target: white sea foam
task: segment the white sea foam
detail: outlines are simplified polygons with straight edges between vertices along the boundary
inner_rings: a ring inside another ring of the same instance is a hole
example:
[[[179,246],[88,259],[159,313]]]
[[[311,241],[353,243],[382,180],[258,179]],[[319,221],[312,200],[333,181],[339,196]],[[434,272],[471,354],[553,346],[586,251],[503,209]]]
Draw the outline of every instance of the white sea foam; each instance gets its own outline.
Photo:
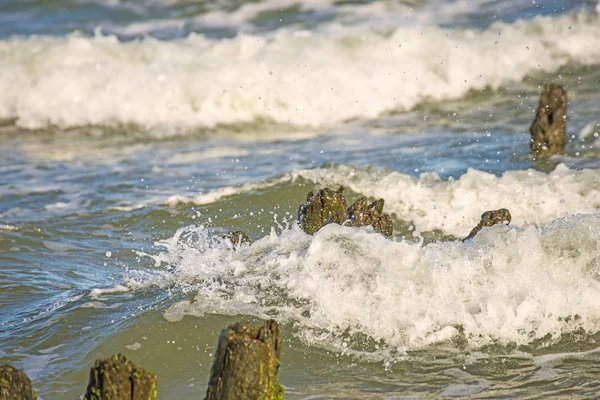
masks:
[[[533,170],[521,171],[509,171],[500,176],[482,171],[471,169],[457,179],[441,180],[437,174],[425,173],[418,178],[395,171],[375,168],[363,168],[347,165],[339,165],[315,169],[297,171],[271,180],[221,188],[195,197],[175,196],[169,198],[166,204],[188,203],[207,204],[219,201],[224,197],[269,188],[281,183],[292,182],[301,177],[312,181],[319,187],[342,185],[360,194],[385,200],[385,212],[396,214],[398,218],[413,223],[417,231],[437,230],[463,238],[479,221],[482,213],[490,209],[507,208],[511,211],[513,225],[534,224],[540,226],[547,224],[558,218],[585,213],[594,213],[600,211],[600,173],[596,170],[572,170],[560,163],[550,174]]]
[[[430,231],[436,229],[458,236],[466,236],[472,227],[476,225],[484,211],[501,208],[508,208],[512,216],[512,225],[522,225],[529,222],[538,225],[547,224],[558,218],[581,213],[594,213],[600,211],[600,173],[596,170],[571,170],[562,163],[549,174],[532,170],[522,171],[508,171],[499,177],[491,173],[470,169],[458,179],[441,180],[437,174],[425,173],[418,179],[399,172],[372,168],[364,169],[343,165],[335,167],[301,171],[297,174],[323,185],[343,185],[357,192],[371,197],[384,198],[387,212],[396,213],[400,219],[413,222],[419,231]]]
[[[560,219],[542,228],[531,226],[498,226],[483,229],[471,242],[441,242],[428,245],[389,240],[371,230],[329,225],[311,237],[295,227],[278,235],[273,234],[232,252],[227,246],[208,246],[206,239],[207,232],[201,228],[183,227],[171,240],[163,242],[162,263],[175,267],[168,272],[169,280],[191,287],[198,293],[193,301],[186,300],[171,307],[164,316],[173,322],[188,314],[201,316],[205,313],[248,314],[264,318],[274,317],[283,322],[294,322],[301,338],[309,343],[352,352],[354,334],[367,335],[376,341],[383,341],[385,348],[401,351],[424,347],[462,333],[475,348],[492,342],[525,344],[549,335],[555,339],[564,333],[580,329],[597,332],[600,328],[596,302],[600,294],[600,213]]]
[[[117,294],[129,292],[131,288],[121,285],[116,285],[111,288],[96,288],[91,290],[89,294],[90,297],[95,300],[102,300],[102,296],[109,294]]]
[[[570,63],[593,65],[600,63],[600,53],[589,50],[600,46],[600,23],[595,12],[539,18],[508,24],[496,24],[483,31],[467,29],[449,30],[431,26],[397,28],[387,35],[365,28],[346,28],[326,33],[280,31],[272,38],[242,34],[232,39],[210,40],[198,35],[168,42],[147,38],[131,42],[121,42],[114,36],[85,37],[75,33],[65,37],[35,37],[0,41],[0,118],[16,118],[18,126],[34,129],[54,125],[62,127],[133,124],[150,129],[182,131],[221,124],[236,124],[260,120],[314,127],[331,125],[353,118],[373,118],[388,110],[406,110],[427,99],[450,99],[462,97],[471,89],[496,88],[540,71],[553,71]]]

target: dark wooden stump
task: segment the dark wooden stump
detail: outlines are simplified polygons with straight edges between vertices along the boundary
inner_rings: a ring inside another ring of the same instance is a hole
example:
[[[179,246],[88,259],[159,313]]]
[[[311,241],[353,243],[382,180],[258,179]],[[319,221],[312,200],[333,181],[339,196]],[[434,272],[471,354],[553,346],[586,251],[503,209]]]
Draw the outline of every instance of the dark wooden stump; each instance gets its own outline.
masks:
[[[498,209],[500,210],[485,211],[481,216],[481,220],[478,225],[474,227],[470,233],[466,238],[462,240],[463,242],[474,237],[483,227],[487,227],[492,226],[498,224],[504,224],[508,225],[511,221],[511,215],[508,209]]]
[[[119,354],[104,360],[96,360],[94,365],[91,369],[87,391],[83,400],[157,400],[157,378],[155,374],[147,372],[130,361],[128,361],[124,355]]]
[[[556,85],[546,85],[542,93],[534,121],[530,128],[530,132],[532,137],[530,146],[531,146],[532,153],[546,155],[564,153],[566,139],[567,94],[563,87]]]
[[[226,235],[222,236],[222,238],[228,240],[235,246],[241,246],[242,244],[246,244],[251,245],[251,241],[247,235],[244,232],[240,231],[236,231],[234,232],[230,232]]]
[[[256,327],[244,322],[231,325],[222,331],[219,337],[213,365],[207,391],[206,400],[283,400],[283,388],[279,385],[278,380],[280,365],[281,340],[277,322],[269,320],[260,327]]]
[[[306,203],[299,206],[298,211],[298,219],[303,230],[307,233],[311,235],[315,233],[322,227],[330,223],[343,224],[347,218],[347,202],[342,193],[344,187],[340,187],[337,191],[329,188],[325,188],[316,193],[310,192],[307,194]]]
[[[383,212],[384,200],[380,199],[369,204],[366,197],[360,197],[348,210],[348,216],[350,220],[349,226],[366,226],[370,225],[377,231],[387,236],[391,236],[393,233],[393,224],[391,216],[388,214]]]
[[[0,367],[0,400],[37,400],[36,392],[33,390],[31,382],[28,376],[24,372],[13,367],[7,364]]]
[[[345,224],[348,226],[371,226],[377,231],[388,236],[392,235],[393,231],[393,225],[391,216],[383,212],[384,200],[380,199],[368,204],[367,197],[361,197],[348,209],[347,202],[343,194],[343,186],[336,191],[329,188],[325,188],[316,193],[310,192],[307,195],[306,202],[298,207],[298,220],[302,229],[308,234],[312,235],[324,226],[330,223]]]

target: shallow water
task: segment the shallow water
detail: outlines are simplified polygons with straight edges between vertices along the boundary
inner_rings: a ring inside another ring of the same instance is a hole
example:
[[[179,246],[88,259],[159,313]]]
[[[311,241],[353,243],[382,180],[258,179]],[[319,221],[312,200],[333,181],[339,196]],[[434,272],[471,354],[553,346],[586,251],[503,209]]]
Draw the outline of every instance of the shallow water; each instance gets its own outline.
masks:
[[[274,318],[282,324],[284,344],[280,379],[288,398],[591,398],[598,394],[600,266],[600,172],[600,74],[598,6],[595,1],[516,1],[338,2],[199,2],[155,0],[144,4],[121,0],[107,2],[63,0],[0,3],[0,358],[26,371],[43,399],[77,398],[85,389],[89,367],[95,358],[122,352],[159,376],[159,398],[198,398],[204,394],[219,330],[235,321]],[[310,237],[295,225],[297,208],[310,190],[343,185],[350,201],[361,195],[385,199],[385,210],[393,215],[394,235],[387,239],[368,228],[329,226]],[[552,82],[566,86],[569,99],[568,144],[565,155],[536,159],[529,154],[529,129],[543,84]],[[484,210],[509,207],[513,223],[482,230],[472,241],[462,242]],[[235,250],[219,236],[229,230],[244,230],[255,243]]]

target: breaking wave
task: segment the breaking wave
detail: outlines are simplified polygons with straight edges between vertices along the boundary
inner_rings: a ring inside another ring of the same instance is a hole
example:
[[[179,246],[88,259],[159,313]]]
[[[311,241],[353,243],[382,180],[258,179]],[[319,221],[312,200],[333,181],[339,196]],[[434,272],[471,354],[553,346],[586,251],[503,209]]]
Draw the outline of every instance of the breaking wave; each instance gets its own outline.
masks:
[[[596,12],[582,12],[554,17],[542,17],[510,24],[497,23],[484,30],[470,29],[449,30],[433,26],[398,28],[384,32],[358,27],[321,32],[280,30],[270,38],[244,33],[230,39],[213,40],[193,34],[182,40],[163,41],[149,37],[125,43],[114,36],[71,34],[65,37],[40,37],[16,38],[0,41],[0,119],[14,119],[19,127],[34,129],[56,126],[62,128],[93,125],[117,127],[130,124],[147,129],[182,131],[228,125],[263,122],[325,128],[355,118],[374,118],[386,112],[408,110],[422,101],[460,98],[472,90],[494,89],[539,72],[552,72],[568,64],[593,65],[600,63],[600,53],[591,50],[600,46],[600,23]]]
[[[397,354],[463,337],[474,347],[495,343],[523,345],[538,339],[558,338],[563,334],[582,329],[593,333],[600,330],[597,305],[600,288],[598,251],[600,243],[600,215],[592,214],[559,219],[539,229],[532,225],[484,228],[471,242],[450,241],[428,244],[389,240],[370,229],[328,225],[313,236],[307,235],[296,226],[278,235],[274,232],[249,246],[244,245],[233,252],[229,243],[210,241],[209,230],[194,226],[182,228],[170,239],[157,243],[164,251],[152,256],[157,265],[170,271],[150,278],[147,284],[180,284],[195,293],[191,299],[174,303],[164,313],[166,320],[175,321],[187,315],[201,316],[207,313],[230,315],[245,314],[294,323],[302,339],[309,343],[344,352],[355,352],[372,357],[388,357],[391,351]]]

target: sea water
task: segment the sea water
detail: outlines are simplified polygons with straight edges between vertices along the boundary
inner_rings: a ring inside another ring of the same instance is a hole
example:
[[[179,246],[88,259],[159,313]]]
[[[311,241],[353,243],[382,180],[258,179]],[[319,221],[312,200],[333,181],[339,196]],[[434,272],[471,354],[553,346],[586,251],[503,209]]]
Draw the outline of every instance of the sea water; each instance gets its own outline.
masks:
[[[37,0],[0,3],[0,359],[26,371],[42,399],[77,399],[84,391],[92,361],[120,352],[158,375],[160,399],[203,398],[220,329],[236,321],[274,319],[281,324],[284,339],[280,380],[289,399],[330,398],[592,398],[600,393],[600,107],[600,6],[594,1],[429,0],[364,2],[315,0],[216,1]],[[343,186],[350,202],[362,195],[383,200],[394,221],[394,234],[387,238],[369,228],[328,225],[311,237],[296,225],[296,211],[310,190]],[[566,154],[542,158],[530,155],[528,131],[544,84],[562,84],[569,95]],[[512,224],[483,229],[473,240],[462,242],[485,210],[509,208]],[[248,233],[254,244],[235,247],[220,236],[235,229]]]

